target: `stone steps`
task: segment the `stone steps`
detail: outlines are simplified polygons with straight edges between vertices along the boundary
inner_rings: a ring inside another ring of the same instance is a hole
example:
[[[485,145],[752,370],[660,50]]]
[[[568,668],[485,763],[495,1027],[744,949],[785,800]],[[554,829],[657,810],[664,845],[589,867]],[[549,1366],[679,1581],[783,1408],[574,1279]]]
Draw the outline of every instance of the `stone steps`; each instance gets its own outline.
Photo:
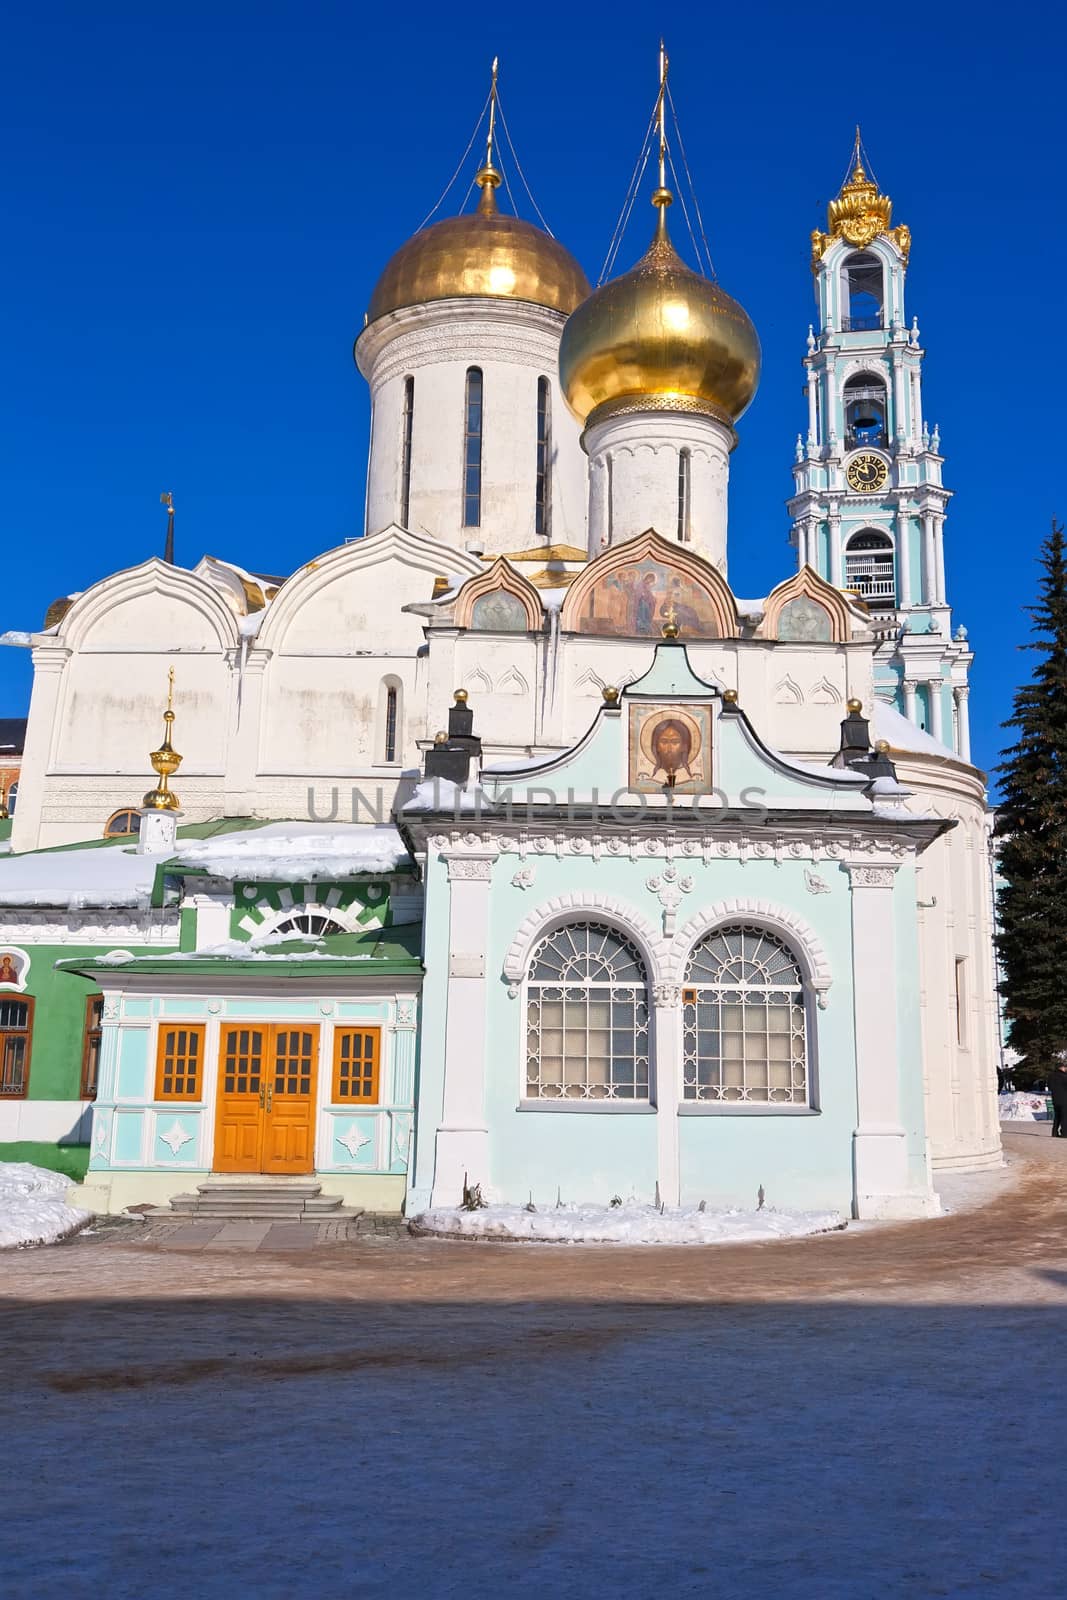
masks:
[[[350,1220],[363,1215],[362,1208],[346,1208],[340,1196],[323,1195],[317,1182],[282,1180],[262,1182],[210,1180],[198,1186],[196,1193],[175,1195],[168,1206],[148,1209],[144,1214],[151,1219],[178,1218],[188,1221],[221,1221],[310,1222]]]

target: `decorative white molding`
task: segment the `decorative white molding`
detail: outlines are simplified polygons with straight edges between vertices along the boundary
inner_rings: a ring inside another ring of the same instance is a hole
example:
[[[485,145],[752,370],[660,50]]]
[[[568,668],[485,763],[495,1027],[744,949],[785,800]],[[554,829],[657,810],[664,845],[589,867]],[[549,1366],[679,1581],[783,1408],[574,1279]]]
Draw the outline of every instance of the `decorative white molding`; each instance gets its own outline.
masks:
[[[166,1132],[159,1132],[159,1139],[170,1148],[173,1156],[177,1157],[183,1147],[195,1138],[176,1119]]]
[[[617,928],[636,944],[645,962],[650,982],[654,985],[670,977],[669,946],[657,929],[632,905],[616,896],[593,891],[576,891],[553,897],[542,903],[521,922],[506,953],[503,964],[503,975],[509,982],[509,994],[515,998],[526,972],[532,948],[539,938],[568,920],[603,920]]]
[[[514,874],[511,880],[512,886],[525,890],[533,887],[536,877],[536,868],[532,866],[526,866]]]
[[[810,894],[825,894],[831,892],[830,887],[822,877],[809,869],[804,869],[804,876],[805,886]]]
[[[343,1136],[339,1134],[336,1137],[336,1142],[348,1150],[350,1157],[353,1161],[357,1160],[361,1149],[372,1142],[371,1136],[361,1134],[358,1124],[352,1124]]]
[[[846,862],[852,888],[892,888],[897,867],[888,865],[878,866],[858,865]]]
[[[131,943],[154,946],[178,944],[179,914],[177,909],[122,913],[64,912],[59,909],[35,911],[0,907],[0,944],[23,942],[32,945],[108,945]]]
[[[675,1008],[679,1005],[681,994],[681,986],[675,983],[659,983],[653,987],[653,1003],[658,1008]]]
[[[710,905],[693,916],[676,934],[670,947],[669,960],[672,973],[681,974],[691,951],[701,937],[721,925],[739,922],[754,923],[782,936],[801,959],[807,980],[816,995],[819,1008],[825,1009],[833,976],[828,956],[820,938],[806,921],[794,912],[773,903],[753,898],[737,898]]]
[[[684,895],[692,891],[695,882],[691,876],[679,876],[677,869],[672,866],[666,868],[659,874],[649,877],[646,882],[646,888],[657,896],[663,909],[663,933],[669,937],[675,933],[676,914]]]
[[[449,881],[490,881],[495,857],[483,856],[448,856],[447,863]]]

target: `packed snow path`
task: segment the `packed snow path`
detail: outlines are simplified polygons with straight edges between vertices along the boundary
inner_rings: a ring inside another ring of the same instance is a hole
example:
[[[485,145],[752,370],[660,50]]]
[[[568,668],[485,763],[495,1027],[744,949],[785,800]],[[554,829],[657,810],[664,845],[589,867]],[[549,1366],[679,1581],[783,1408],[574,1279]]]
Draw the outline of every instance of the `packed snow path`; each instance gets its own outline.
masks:
[[[4,1600],[161,1600],[179,1591],[202,1600],[310,1600],[420,1593],[426,1600],[674,1595],[733,1600],[913,1600],[917,1596],[1049,1598],[1063,1589],[1055,1538],[1019,1537],[1019,1505],[1040,1520],[1065,1462],[1067,1395],[1059,1378],[1067,1333],[1067,1142],[1008,1134],[1022,1179],[1008,1188],[990,1182],[991,1204],[934,1221],[765,1245],[703,1249],[535,1249],[408,1239],[285,1252],[169,1248],[108,1234],[3,1259],[0,1335],[11,1378],[0,1400],[0,1426],[16,1470],[6,1485]]]

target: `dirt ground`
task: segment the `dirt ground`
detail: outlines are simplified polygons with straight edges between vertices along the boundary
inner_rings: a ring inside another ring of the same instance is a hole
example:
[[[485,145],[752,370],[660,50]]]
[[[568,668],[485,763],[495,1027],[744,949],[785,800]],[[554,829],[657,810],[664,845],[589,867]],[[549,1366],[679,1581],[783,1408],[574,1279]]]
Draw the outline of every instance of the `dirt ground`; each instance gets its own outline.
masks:
[[[972,1196],[991,1200],[936,1220],[763,1245],[676,1249],[606,1249],[369,1239],[293,1251],[179,1249],[130,1228],[0,1258],[0,1415],[6,1470],[3,1592],[12,1600],[106,1594],[113,1600],[385,1596],[408,1584],[425,1596],[739,1596],[1055,1596],[1064,1589],[1046,1519],[1067,1465],[1067,1401],[1060,1378],[1067,1338],[1067,1143],[1008,1133],[1009,1174],[980,1180]]]

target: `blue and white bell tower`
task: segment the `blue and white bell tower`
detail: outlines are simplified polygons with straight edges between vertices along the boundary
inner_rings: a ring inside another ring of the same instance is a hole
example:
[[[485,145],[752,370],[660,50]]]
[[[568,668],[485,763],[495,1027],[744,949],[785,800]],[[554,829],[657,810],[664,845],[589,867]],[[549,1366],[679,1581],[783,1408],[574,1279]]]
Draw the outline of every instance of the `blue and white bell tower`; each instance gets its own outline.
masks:
[[[807,436],[798,436],[794,468],[795,490],[788,507],[799,566],[809,565],[834,586],[856,592],[869,606],[879,644],[876,656],[876,693],[964,759],[970,760],[967,674],[972,657],[962,628],[953,636],[945,583],[944,526],[949,492],[943,485],[939,430],[928,428],[922,409],[922,351],[917,320],[905,320],[905,279],[912,237],[907,225],[891,226],[891,203],[865,167],[858,132],[846,182],[829,207],[827,231],[812,234],[812,259],[819,325],[810,327],[805,361],[808,409]]]

